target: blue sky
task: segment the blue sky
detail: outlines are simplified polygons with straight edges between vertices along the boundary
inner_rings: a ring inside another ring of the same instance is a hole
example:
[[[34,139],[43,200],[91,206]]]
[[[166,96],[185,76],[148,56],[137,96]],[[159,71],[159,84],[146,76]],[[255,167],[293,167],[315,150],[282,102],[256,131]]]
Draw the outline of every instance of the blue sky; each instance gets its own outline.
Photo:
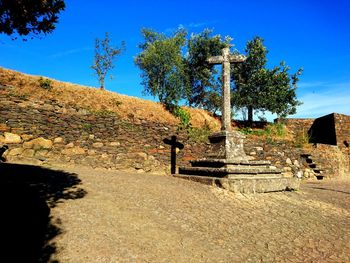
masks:
[[[291,72],[295,72],[300,66],[304,68],[298,88],[298,98],[305,103],[298,108],[298,112],[294,117],[318,117],[333,112],[350,114],[350,14],[350,1],[299,0],[289,1],[210,1],[206,0],[196,1],[186,0],[152,1],[66,0],[66,10],[61,13],[59,22],[55,31],[49,35],[24,42],[20,40],[12,41],[7,35],[0,35],[0,66],[31,74],[44,76],[60,80],[95,87],[99,85],[91,67],[93,59],[95,37],[103,38],[105,32],[109,32],[115,44],[125,40],[127,50],[116,62],[116,68],[111,72],[113,79],[106,77],[106,89],[123,94],[151,99],[151,97],[143,96],[139,69],[134,65],[134,58],[140,51],[137,46],[142,41],[140,29],[145,26],[161,32],[170,33],[181,24],[191,33],[199,33],[205,28],[212,28],[215,34],[228,35],[234,38],[232,42],[239,51],[243,52],[247,41],[258,35],[265,39],[265,45],[268,49],[268,65],[271,67],[283,60],[291,67]]]

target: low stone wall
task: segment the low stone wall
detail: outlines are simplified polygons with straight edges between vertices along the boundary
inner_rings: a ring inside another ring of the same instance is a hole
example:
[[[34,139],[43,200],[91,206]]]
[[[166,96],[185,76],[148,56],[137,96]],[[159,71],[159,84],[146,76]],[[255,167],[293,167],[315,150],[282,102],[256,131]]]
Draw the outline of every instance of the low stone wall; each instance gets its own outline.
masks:
[[[183,150],[177,149],[177,166],[188,166],[188,161],[204,157],[208,147],[208,143],[190,138],[187,132],[178,131],[177,127],[166,124],[150,122],[146,120],[140,120],[136,123],[124,120],[107,112],[90,112],[85,109],[78,109],[68,105],[62,105],[55,101],[41,102],[26,101],[20,98],[12,97],[0,93],[0,145],[6,142],[9,146],[6,156],[9,161],[18,161],[37,164],[54,163],[80,165],[110,169],[129,170],[143,172],[170,172],[171,146],[162,141],[176,135],[178,141],[184,144]],[[245,142],[245,152],[255,158],[260,159],[270,160],[274,166],[283,169],[286,176],[292,176],[298,174],[306,174],[307,168],[303,166],[300,155],[303,151],[285,142],[276,141],[268,142],[258,138],[248,138]],[[329,171],[329,177],[347,173],[345,166],[347,155],[336,150],[328,151],[317,148],[324,153],[324,164],[330,163],[332,167],[340,167]],[[299,121],[292,121],[294,129],[299,130],[301,126],[312,122],[312,120],[301,120]],[[337,164],[338,160],[344,160]],[[334,158],[331,163],[330,158]]]
[[[62,105],[54,101],[48,103],[27,101],[0,96],[1,105],[0,112],[0,142],[7,143],[10,147],[6,157],[10,160],[15,160],[26,158],[30,158],[38,163],[48,161],[52,162],[87,165],[94,167],[101,167],[113,169],[135,169],[140,171],[167,170],[170,165],[170,145],[165,144],[163,140],[175,135],[181,143],[186,141],[184,150],[178,152],[179,165],[187,163],[188,160],[200,157],[206,146],[189,140],[186,132],[178,132],[176,127],[163,124],[148,122],[144,120],[136,124],[121,119],[107,112],[97,112],[91,113],[83,109],[76,109],[67,105]],[[51,142],[51,147],[41,147],[32,142],[34,138],[40,141],[47,140]],[[15,141],[9,133],[19,135]],[[32,147],[28,145],[36,145]]]

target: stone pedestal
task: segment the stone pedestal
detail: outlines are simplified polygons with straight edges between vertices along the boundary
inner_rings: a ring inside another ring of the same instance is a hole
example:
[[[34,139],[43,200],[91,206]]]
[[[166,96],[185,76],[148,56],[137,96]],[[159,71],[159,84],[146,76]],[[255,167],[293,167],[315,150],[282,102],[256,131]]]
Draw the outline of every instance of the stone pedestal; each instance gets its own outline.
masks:
[[[209,137],[210,145],[211,143],[209,150],[207,154],[207,158],[212,159],[224,159],[233,162],[241,162],[248,161],[248,157],[246,155],[244,151],[243,144],[245,137],[242,133],[235,131],[222,131],[213,134]]]
[[[243,143],[245,136],[237,131],[222,131],[209,136],[210,146],[206,157],[198,160],[191,161],[191,167],[179,167],[179,174],[174,176],[182,178],[219,186],[234,192],[249,193],[257,193],[290,190],[299,188],[299,182],[297,178],[284,178],[281,173],[281,170],[271,165],[270,161],[258,160],[252,160],[244,153]]]

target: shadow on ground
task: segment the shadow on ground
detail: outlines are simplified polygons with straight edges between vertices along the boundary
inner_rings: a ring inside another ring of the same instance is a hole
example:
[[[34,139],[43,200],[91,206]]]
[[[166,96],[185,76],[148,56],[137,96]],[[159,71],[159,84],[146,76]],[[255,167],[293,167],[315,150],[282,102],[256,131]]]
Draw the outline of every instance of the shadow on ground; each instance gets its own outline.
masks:
[[[79,185],[81,182],[75,174],[34,166],[4,163],[0,163],[0,207],[1,211],[0,218],[0,261],[5,262],[48,262],[56,250],[56,245],[49,240],[61,233],[60,225],[58,221],[54,222],[50,215],[50,208],[54,207],[57,203],[69,199],[75,199],[84,197],[86,193]]]

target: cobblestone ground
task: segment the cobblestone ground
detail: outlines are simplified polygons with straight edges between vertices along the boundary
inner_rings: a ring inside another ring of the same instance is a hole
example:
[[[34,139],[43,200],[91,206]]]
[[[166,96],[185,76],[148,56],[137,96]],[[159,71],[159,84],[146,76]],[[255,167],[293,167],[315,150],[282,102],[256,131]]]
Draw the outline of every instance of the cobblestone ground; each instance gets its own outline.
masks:
[[[235,195],[224,190],[180,179],[165,176],[75,169],[70,171],[76,172],[83,183],[81,187],[88,192],[83,199],[66,200],[52,209],[53,220],[59,221],[62,233],[53,240],[58,251],[52,258],[62,262],[195,262],[350,262],[350,180],[334,181],[316,181],[304,183],[301,191],[250,195]]]

